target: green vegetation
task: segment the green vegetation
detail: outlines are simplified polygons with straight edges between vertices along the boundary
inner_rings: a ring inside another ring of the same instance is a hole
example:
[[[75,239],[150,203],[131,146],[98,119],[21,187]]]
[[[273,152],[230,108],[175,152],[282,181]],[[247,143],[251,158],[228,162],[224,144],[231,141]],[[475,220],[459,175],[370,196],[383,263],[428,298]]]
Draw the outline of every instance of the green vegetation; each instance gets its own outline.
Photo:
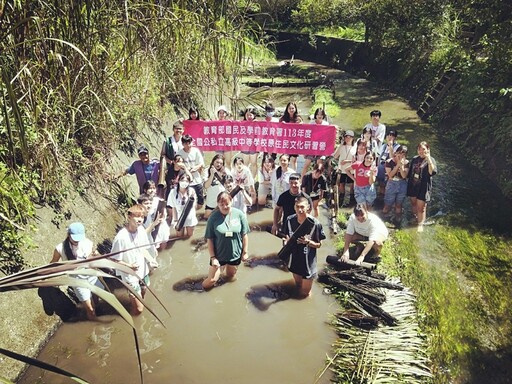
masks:
[[[320,86],[313,90],[313,98],[314,102],[312,107],[310,111],[310,115],[313,115],[315,110],[318,108],[324,108],[328,117],[330,118],[338,116],[341,112],[341,109],[339,105],[334,99],[334,94],[332,89],[325,86]]]
[[[360,31],[354,39],[359,40],[364,33],[365,53],[352,67],[366,77],[377,80],[407,98],[413,106],[419,106],[447,69],[455,69],[458,78],[444,98],[429,114],[430,121],[462,151],[464,155],[496,182],[508,197],[512,197],[512,157],[508,148],[512,138],[512,94],[510,90],[512,67],[512,46],[509,39],[512,34],[511,12],[510,3],[497,0],[486,1],[482,0],[444,1],[371,0],[363,2],[355,0],[335,0],[328,3],[309,0],[280,0],[268,5],[262,3],[262,10],[272,16],[272,21],[281,29],[312,33],[311,40],[316,40],[313,34],[346,29]]]
[[[188,108],[192,104],[199,106],[204,98],[213,98],[222,103],[226,97],[224,84],[232,82],[247,64],[244,59],[267,53],[261,48],[258,30],[246,13],[256,11],[251,2],[179,1],[162,3],[101,1],[67,2],[30,0],[2,3],[0,31],[1,68],[0,155],[0,270],[6,274],[18,271],[25,266],[19,250],[29,242],[23,235],[23,230],[34,216],[34,204],[47,204],[55,209],[55,224],[71,216],[62,207],[71,190],[83,195],[93,193],[94,188],[105,190],[101,182],[109,179],[108,170],[115,151],[120,149],[132,155],[142,136],[142,130],[160,132],[162,121],[172,119],[177,111]],[[215,89],[214,94],[204,94],[204,89]]]
[[[417,297],[418,316],[422,332],[428,336],[429,352],[432,360],[436,383],[446,383],[461,374],[464,368],[478,362],[484,352],[490,348],[496,350],[505,347],[510,339],[512,328],[510,320],[505,314],[512,304],[511,297],[510,270],[512,263],[512,254],[506,249],[505,242],[493,236],[476,233],[461,229],[437,225],[433,238],[443,248],[435,253],[444,255],[443,259],[430,259],[427,254],[419,253],[418,243],[428,242],[432,239],[419,239],[417,234],[409,231],[395,231],[393,237],[393,244],[383,250],[383,266],[387,273],[398,276],[406,286],[413,287]],[[500,339],[496,339],[495,331],[504,336]],[[489,268],[490,264],[499,268]]]

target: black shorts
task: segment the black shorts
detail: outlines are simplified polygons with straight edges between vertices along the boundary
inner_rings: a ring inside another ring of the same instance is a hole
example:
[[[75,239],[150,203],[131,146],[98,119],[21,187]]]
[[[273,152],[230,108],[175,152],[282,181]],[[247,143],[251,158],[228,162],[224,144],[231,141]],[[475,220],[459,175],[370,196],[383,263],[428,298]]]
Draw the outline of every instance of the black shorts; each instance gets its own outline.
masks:
[[[354,180],[347,175],[348,174],[342,173],[340,175],[340,183],[349,184],[353,184],[354,182]]]
[[[221,266],[226,265],[228,265],[237,266],[241,264],[241,257],[236,260],[227,262],[228,261],[224,261],[218,260]],[[210,265],[212,265],[212,261],[210,258]]]
[[[195,190],[197,197],[197,204],[202,206],[204,204],[204,200],[203,185],[201,184],[197,184],[195,185],[191,185],[191,187]]]

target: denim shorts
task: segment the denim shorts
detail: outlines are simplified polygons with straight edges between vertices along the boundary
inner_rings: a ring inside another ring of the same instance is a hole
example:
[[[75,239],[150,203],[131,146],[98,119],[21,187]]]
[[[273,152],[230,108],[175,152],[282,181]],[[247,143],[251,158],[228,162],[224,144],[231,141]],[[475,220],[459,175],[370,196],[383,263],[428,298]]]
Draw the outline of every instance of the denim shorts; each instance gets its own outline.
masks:
[[[388,180],[386,186],[384,198],[384,202],[386,206],[392,206],[396,204],[402,205],[405,199],[407,190],[407,180]]]
[[[377,181],[382,184],[383,183],[385,183],[387,179],[387,177],[385,169],[385,161],[384,163],[380,163],[378,166],[378,172],[376,178]]]
[[[376,192],[375,188],[373,184],[370,185],[362,187],[358,187],[357,184],[354,188],[354,195],[355,199],[358,204],[365,204],[368,206],[372,206],[376,198]]]
[[[77,287],[73,287],[75,294],[80,302],[83,302],[91,299],[91,290],[83,287],[79,287],[75,286]],[[105,288],[98,278],[93,276],[86,277],[88,278],[82,279],[87,281],[92,285],[94,285],[102,289],[106,289]]]

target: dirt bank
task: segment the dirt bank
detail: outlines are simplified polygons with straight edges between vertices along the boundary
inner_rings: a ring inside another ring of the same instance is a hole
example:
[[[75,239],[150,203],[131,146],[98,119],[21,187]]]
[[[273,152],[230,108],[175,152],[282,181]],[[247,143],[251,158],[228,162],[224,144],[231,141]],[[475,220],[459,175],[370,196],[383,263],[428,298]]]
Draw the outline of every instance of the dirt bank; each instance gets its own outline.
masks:
[[[54,222],[56,215],[51,208],[42,205],[37,211],[37,219],[31,225],[36,229],[30,232],[33,245],[23,252],[24,258],[31,266],[38,266],[49,262],[55,246],[65,238],[68,224],[75,221],[80,221],[84,223],[87,235],[96,245],[107,239],[113,239],[116,232],[116,226],[123,223],[123,218],[115,205],[104,196],[109,193],[107,184],[104,191],[96,192],[91,188],[86,200],[76,195],[70,197],[63,205],[63,212],[68,210],[72,213],[69,220],[61,221],[57,226]],[[27,291],[2,293],[0,304],[0,325],[4,333],[2,340],[1,347],[22,354],[35,357],[60,324],[60,320],[56,315],[48,316],[44,312],[41,299],[37,296],[37,290],[32,289]],[[0,355],[0,376],[15,382],[24,369],[25,365],[5,356]],[[113,162],[112,174],[116,174],[134,160],[119,152]],[[158,156],[162,139],[157,135],[142,139],[150,149],[150,155]],[[135,196],[137,190],[135,177],[126,176],[119,181]],[[165,127],[166,132],[170,132],[170,127]]]

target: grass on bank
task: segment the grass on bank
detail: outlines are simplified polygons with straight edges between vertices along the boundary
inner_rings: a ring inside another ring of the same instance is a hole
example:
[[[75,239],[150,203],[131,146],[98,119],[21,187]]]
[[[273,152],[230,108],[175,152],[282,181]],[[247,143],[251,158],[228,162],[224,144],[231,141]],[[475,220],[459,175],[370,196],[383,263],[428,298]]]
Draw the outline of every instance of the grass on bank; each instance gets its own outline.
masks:
[[[422,331],[428,335],[429,350],[436,382],[447,383],[463,374],[469,367],[478,365],[479,358],[489,349],[499,349],[509,343],[512,335],[510,319],[506,317],[506,312],[512,305],[512,284],[510,280],[510,268],[512,264],[512,256],[504,241],[491,235],[470,232],[470,230],[439,225],[434,228],[433,239],[440,248],[436,252],[443,255],[444,260],[430,259],[420,254],[418,233],[408,231],[395,231],[388,248],[384,249],[383,266],[387,273],[400,276],[404,285],[411,287],[417,295],[418,317]],[[501,338],[499,342],[496,338],[493,329],[497,327]]]
[[[428,335],[428,353],[432,362],[433,383],[448,383],[465,377],[470,372],[481,375],[474,367],[483,367],[486,361],[498,351],[509,349],[512,338],[512,322],[509,313],[512,303],[512,253],[505,240],[490,234],[482,233],[463,228],[439,224],[420,235],[410,230],[393,231],[390,239],[383,248],[380,269],[389,276],[399,277],[404,286],[412,288],[417,297],[416,305],[421,333]],[[340,212],[337,218],[341,227],[346,227],[347,214]],[[337,252],[343,250],[343,232],[335,242]],[[347,367],[335,366],[334,371],[339,372]],[[345,300],[341,295],[339,300],[342,307]]]

